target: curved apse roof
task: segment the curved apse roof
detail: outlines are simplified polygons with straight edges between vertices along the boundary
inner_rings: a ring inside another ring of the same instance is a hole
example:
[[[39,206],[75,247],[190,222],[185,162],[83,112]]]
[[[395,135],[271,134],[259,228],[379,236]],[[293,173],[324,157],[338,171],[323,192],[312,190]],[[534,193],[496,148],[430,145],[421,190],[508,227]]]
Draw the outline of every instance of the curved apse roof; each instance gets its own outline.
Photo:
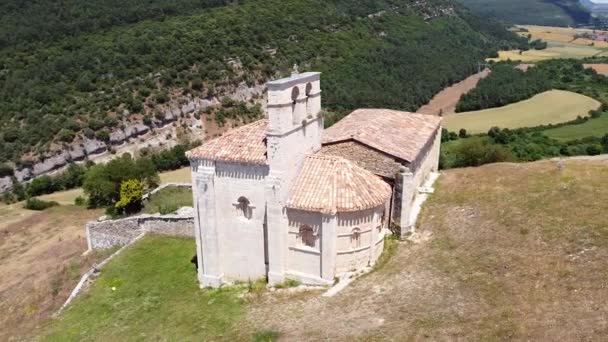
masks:
[[[291,191],[286,207],[295,209],[333,214],[340,212],[350,212],[370,209],[384,204],[391,197],[391,189],[389,185],[372,173],[341,157],[315,154],[307,156]]]

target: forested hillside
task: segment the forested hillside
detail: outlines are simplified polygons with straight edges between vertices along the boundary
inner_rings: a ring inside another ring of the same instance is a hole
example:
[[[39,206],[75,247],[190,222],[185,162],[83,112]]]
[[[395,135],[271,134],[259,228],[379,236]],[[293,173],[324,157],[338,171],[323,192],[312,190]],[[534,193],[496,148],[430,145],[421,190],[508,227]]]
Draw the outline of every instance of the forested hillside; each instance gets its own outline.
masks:
[[[498,48],[506,49],[526,43],[497,24],[473,16],[465,9],[449,0],[343,0],[323,1],[319,0],[169,1],[165,0],[133,1],[96,0],[87,2],[76,0],[23,2],[14,0],[1,4],[0,39],[3,47],[0,52],[0,162],[13,161],[19,168],[23,154],[48,156],[86,138],[108,142],[111,133],[124,129],[125,122],[138,123],[153,127],[161,125],[164,110],[193,98],[219,99],[240,84],[252,86],[288,73],[294,63],[300,64],[300,71],[315,70],[323,72],[324,107],[339,113],[358,107],[385,107],[413,110],[430,99],[441,88],[465,77],[475,70],[477,62]],[[220,121],[225,115],[254,117],[259,110],[249,104],[232,103],[233,111],[221,112]]]
[[[592,19],[590,14],[584,7],[580,5],[578,0],[457,0],[477,14],[483,16],[490,16],[508,23],[515,24],[541,25],[550,26],[573,26],[581,24],[589,24]]]
[[[599,74],[591,68],[585,68],[582,62],[578,60],[557,59],[539,62],[525,72],[515,67],[516,63],[504,62],[493,65],[491,75],[479,82],[476,88],[462,96],[457,106],[457,112],[471,111],[498,107],[524,100],[549,89],[557,89],[566,90],[582,94],[598,100],[603,103],[608,104],[608,77]],[[590,59],[587,61],[604,61],[605,59],[599,58],[597,59]]]

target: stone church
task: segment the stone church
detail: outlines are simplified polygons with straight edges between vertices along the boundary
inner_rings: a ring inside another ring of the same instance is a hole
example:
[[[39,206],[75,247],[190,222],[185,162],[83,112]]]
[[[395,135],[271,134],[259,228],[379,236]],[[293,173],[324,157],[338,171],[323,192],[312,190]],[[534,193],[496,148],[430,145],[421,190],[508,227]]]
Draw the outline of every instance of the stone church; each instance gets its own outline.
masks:
[[[418,189],[432,171],[437,171],[441,130],[440,117],[382,109],[358,109],[328,129],[324,129],[321,107],[320,73],[307,72],[267,83],[268,98],[266,118],[235,129],[188,152],[192,171],[199,281],[202,287],[217,287],[226,282],[266,277],[271,285],[291,278],[308,284],[331,284],[337,274],[361,268],[374,263],[383,251],[384,238],[394,227],[402,233],[409,231],[412,224],[410,214]]]

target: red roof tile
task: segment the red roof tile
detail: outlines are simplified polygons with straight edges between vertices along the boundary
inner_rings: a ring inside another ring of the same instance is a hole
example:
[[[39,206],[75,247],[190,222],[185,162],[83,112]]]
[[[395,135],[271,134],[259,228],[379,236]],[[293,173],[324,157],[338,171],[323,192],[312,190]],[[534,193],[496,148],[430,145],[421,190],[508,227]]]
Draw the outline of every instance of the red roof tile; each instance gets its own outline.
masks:
[[[391,189],[389,185],[372,173],[341,157],[315,154],[307,156],[302,168],[295,182],[286,205],[289,208],[310,211],[316,211],[326,213],[347,212],[358,211],[373,208],[384,204],[391,197]]]
[[[268,122],[265,118],[254,122],[234,129],[217,138],[213,139],[194,149],[185,153],[188,159],[205,159],[234,162],[238,162],[263,165],[267,165],[266,148],[265,140]]]
[[[412,113],[385,109],[357,109],[331,127],[325,130],[323,144],[327,144],[351,139],[406,161],[413,162],[440,125],[441,117],[429,115]]]

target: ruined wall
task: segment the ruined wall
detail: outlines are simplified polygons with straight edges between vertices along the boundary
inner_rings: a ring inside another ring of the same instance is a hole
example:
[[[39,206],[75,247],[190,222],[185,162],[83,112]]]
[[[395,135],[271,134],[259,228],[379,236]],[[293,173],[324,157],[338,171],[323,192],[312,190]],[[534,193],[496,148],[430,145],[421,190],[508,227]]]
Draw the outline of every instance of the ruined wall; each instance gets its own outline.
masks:
[[[89,249],[103,249],[115,246],[120,246],[128,244],[134,238],[143,233],[150,233],[174,236],[183,236],[194,237],[194,221],[192,207],[185,211],[183,207],[177,214],[163,215],[158,214],[150,215],[145,214],[116,220],[92,221],[86,225],[87,240]]]

